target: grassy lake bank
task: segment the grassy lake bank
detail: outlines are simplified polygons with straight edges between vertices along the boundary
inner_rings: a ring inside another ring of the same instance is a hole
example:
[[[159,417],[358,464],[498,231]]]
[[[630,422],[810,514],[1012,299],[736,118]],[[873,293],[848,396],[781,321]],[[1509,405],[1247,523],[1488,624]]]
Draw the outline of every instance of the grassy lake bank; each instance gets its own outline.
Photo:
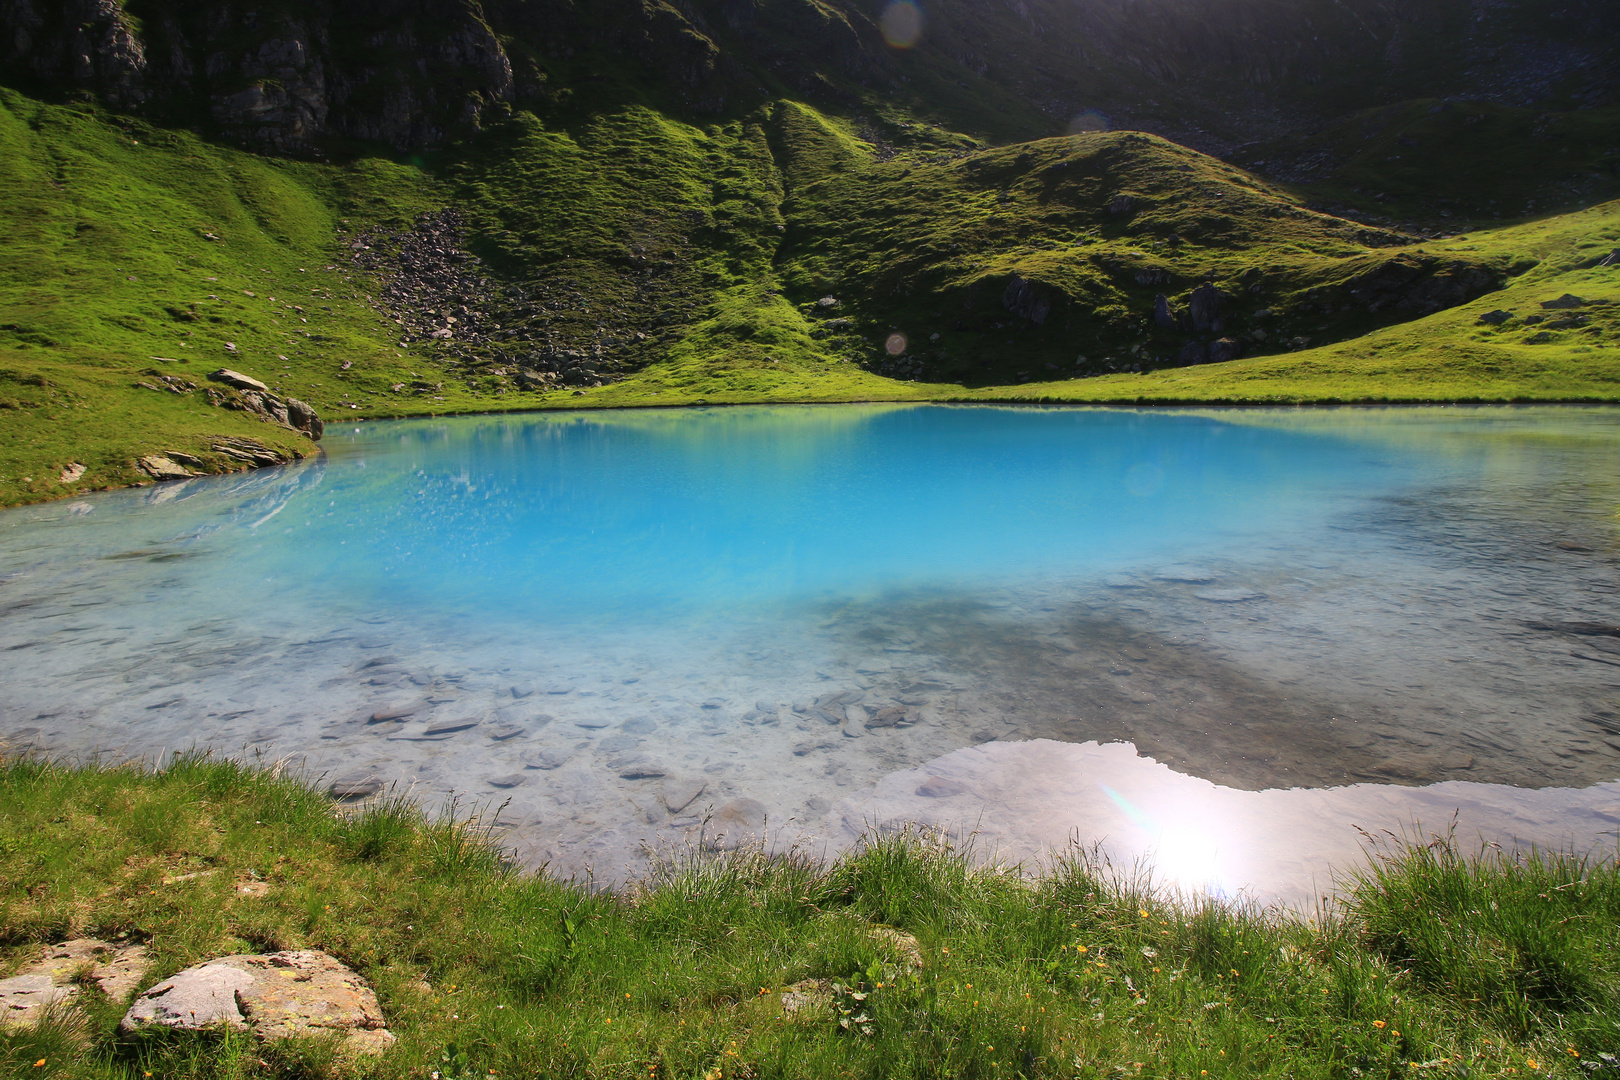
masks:
[[[341,958],[373,984],[397,1043],[381,1057],[348,1064],[323,1043],[258,1044],[236,1033],[125,1037],[116,1028],[126,1004],[92,993],[36,1030],[0,1034],[0,1060],[10,1075],[93,1077],[301,1077],[354,1073],[382,1077],[1066,1077],[1610,1075],[1620,1048],[1620,874],[1611,860],[1469,853],[1466,841],[1394,848],[1345,877],[1343,902],[1313,918],[1155,891],[1149,881],[1068,857],[1034,875],[988,864],[929,835],[881,836],[830,862],[752,849],[677,853],[648,882],[614,894],[506,868],[494,833],[453,812],[430,818],[403,798],[342,807],[297,779],[200,756],[179,756],[161,769],[71,767],[14,757],[0,768],[0,974],[12,974],[48,943],[79,936],[145,943],[152,957],[142,988],[195,962],[230,953],[319,947]]]

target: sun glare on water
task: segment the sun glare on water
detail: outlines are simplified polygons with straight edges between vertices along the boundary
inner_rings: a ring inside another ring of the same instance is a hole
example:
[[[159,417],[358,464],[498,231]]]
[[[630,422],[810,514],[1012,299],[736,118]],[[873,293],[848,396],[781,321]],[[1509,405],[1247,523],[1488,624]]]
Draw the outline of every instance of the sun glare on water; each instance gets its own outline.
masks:
[[[1217,897],[1230,895],[1231,883],[1223,870],[1222,847],[1209,826],[1209,807],[1197,801],[1178,798],[1174,792],[1165,792],[1166,801],[1149,811],[1106,785],[1101,785],[1103,792],[1143,834],[1142,838],[1157,885],[1166,885],[1191,893],[1206,893]]]

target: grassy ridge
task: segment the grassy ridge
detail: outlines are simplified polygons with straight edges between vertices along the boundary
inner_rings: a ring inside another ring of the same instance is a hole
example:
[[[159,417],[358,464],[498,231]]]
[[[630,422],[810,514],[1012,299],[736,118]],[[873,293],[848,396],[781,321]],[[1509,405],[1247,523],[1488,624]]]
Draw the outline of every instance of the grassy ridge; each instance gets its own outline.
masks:
[[[362,1071],[374,1076],[773,1077],[1414,1076],[1414,1068],[1450,1076],[1607,1073],[1620,1046],[1620,952],[1611,930],[1620,912],[1620,877],[1612,864],[1561,858],[1463,860],[1446,844],[1399,850],[1361,873],[1344,908],[1320,923],[1214,902],[1171,899],[1071,858],[1037,881],[980,864],[932,837],[878,838],[832,864],[750,851],[676,859],[639,889],[615,895],[506,871],[477,830],[388,800],[359,812],[340,810],[294,781],[215,760],[181,756],[161,770],[73,769],[13,759],[0,774],[0,936],[6,969],[29,960],[39,942],[83,934],[147,942],[156,958],[145,985],[210,955],[309,946],[334,952],[373,982],[399,1044]],[[345,1070],[322,1045],[256,1047],[233,1036],[122,1040],[113,1030],[123,1007],[88,993],[87,1011],[35,1032],[0,1034],[0,1061],[18,1075],[88,1077],[318,1077]],[[784,1011],[782,990],[818,980],[810,1008]],[[263,880],[269,894],[245,897],[236,884]]]

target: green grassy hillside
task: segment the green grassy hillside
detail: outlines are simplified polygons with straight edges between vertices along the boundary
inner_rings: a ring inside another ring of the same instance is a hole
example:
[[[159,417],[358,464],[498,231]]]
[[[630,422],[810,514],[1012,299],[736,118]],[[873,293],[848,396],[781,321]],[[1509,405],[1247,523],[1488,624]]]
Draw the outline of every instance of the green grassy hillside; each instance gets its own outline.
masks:
[[[1593,266],[1620,242],[1611,205],[1429,241],[1311,209],[1314,196],[1149,134],[1102,131],[996,147],[890,104],[887,114],[837,113],[783,97],[724,122],[694,122],[635,99],[523,112],[431,158],[375,154],[326,163],[254,155],[85,105],[53,105],[0,90],[0,214],[9,240],[0,252],[0,505],[141,481],[140,456],[176,452],[202,471],[239,467],[220,440],[249,438],[284,456],[314,449],[303,436],[211,402],[207,372],[230,366],[313,405],[328,421],[496,409],[851,399],[1233,400],[1607,400],[1616,397],[1614,267]],[[1592,302],[1534,327],[1523,320],[1566,291]],[[1476,320],[1499,307],[1518,317],[1493,326]]]

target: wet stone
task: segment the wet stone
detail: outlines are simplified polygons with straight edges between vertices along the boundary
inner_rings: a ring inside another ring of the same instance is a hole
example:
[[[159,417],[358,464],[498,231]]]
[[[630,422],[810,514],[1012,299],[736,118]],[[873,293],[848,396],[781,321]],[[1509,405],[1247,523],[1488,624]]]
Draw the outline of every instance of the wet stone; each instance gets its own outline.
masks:
[[[684,780],[666,776],[661,787],[661,798],[670,815],[677,814],[692,804],[706,789],[705,781],[698,780]]]
[[[937,798],[950,797],[968,793],[968,787],[961,782],[936,776],[931,776],[915,789],[917,795],[930,798]]]
[[[720,849],[734,849],[759,836],[767,822],[767,808],[757,800],[745,798],[731,801],[714,812],[708,822],[712,831],[709,841],[710,846]]]
[[[446,721],[433,724],[424,730],[423,737],[428,738],[434,738],[445,737],[477,727],[481,722],[481,717],[465,717],[457,720]]]
[[[1154,575],[1157,580],[1176,583],[1203,584],[1213,582],[1219,576],[1216,572],[1206,567],[1190,564],[1177,564],[1160,568]]]
[[[333,781],[329,787],[329,792],[335,799],[361,799],[373,797],[382,791],[384,784],[380,778],[369,772],[346,775]]]
[[[870,729],[890,728],[908,721],[908,715],[905,707],[895,706],[879,709],[879,710],[865,721],[865,726]]]
[[[430,704],[423,699],[411,702],[386,706],[371,713],[368,722],[373,723],[391,722],[411,717],[430,708]]]
[[[1265,594],[1244,588],[1223,588],[1195,591],[1194,596],[1198,599],[1214,603],[1241,603],[1266,599]]]
[[[565,764],[574,757],[574,750],[564,748],[560,749],[539,749],[526,751],[519,757],[526,769],[553,770]]]
[[[516,787],[522,785],[527,779],[523,773],[511,773],[487,778],[487,782],[492,786],[504,789]]]

